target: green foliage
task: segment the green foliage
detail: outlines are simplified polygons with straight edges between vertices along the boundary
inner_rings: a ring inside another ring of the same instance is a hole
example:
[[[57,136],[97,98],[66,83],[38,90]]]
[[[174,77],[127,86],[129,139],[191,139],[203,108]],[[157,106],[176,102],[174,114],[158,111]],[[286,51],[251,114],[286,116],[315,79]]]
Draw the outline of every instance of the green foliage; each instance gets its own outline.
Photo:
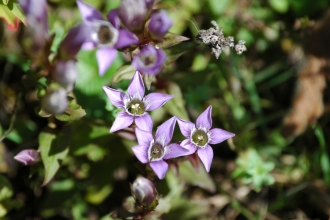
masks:
[[[15,19],[19,19],[20,20],[23,22],[25,22],[25,17],[22,12],[20,8],[19,4],[11,0],[3,0],[2,3],[0,1],[0,18],[2,17],[7,23],[8,24],[14,27],[15,25]]]
[[[43,185],[47,185],[53,178],[59,169],[62,163],[69,151],[69,145],[71,141],[72,136],[72,132],[71,127],[68,126],[59,131],[56,131],[52,129],[48,128],[41,132],[39,136],[39,149],[41,156],[41,158],[45,168],[45,175]]]
[[[269,162],[264,162],[261,158],[257,151],[252,149],[246,152],[242,153],[237,160],[237,166],[236,170],[232,173],[233,178],[238,178],[245,184],[252,184],[254,190],[259,191],[261,190],[263,185],[270,185],[274,183],[274,178],[268,173],[274,169],[275,165],[273,162],[267,161]]]

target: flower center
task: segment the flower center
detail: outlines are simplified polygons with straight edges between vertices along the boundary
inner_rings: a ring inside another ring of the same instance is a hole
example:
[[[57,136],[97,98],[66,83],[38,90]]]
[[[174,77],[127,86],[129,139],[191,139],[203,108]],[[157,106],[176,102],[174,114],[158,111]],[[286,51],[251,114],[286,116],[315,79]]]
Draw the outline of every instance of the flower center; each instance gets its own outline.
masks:
[[[145,107],[143,102],[138,100],[133,100],[128,104],[127,109],[127,110],[130,114],[135,115],[140,115],[144,114],[145,110]]]
[[[155,63],[155,58],[156,60],[155,56],[149,55],[145,56],[141,56],[141,58],[140,58],[142,63],[146,66],[148,66],[154,63]]]
[[[111,43],[112,39],[113,41],[114,35],[111,31],[109,27],[105,25],[102,25],[99,30],[98,35],[99,42],[102,44],[106,44]]]
[[[92,37],[93,41],[100,44],[101,45],[106,45],[111,46],[115,44],[117,42],[119,33],[118,34],[118,30],[112,26],[109,22],[105,21],[95,20],[93,24],[94,32],[93,30]]]
[[[208,142],[209,140],[208,136],[206,132],[202,130],[197,130],[192,136],[192,142],[198,146],[201,147],[205,146]]]
[[[153,144],[150,151],[149,160],[151,161],[153,160],[162,158],[162,157],[164,153],[164,148],[159,144],[155,142],[154,144],[153,142]]]

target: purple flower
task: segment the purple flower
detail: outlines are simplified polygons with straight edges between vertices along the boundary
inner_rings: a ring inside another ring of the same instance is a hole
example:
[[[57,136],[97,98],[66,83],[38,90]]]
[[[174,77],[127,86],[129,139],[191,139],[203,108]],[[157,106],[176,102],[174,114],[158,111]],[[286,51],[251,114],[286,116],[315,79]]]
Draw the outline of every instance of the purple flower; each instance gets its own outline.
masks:
[[[139,71],[143,74],[146,74],[155,75],[159,73],[166,59],[166,55],[162,49],[157,49],[153,46],[149,44],[148,44],[144,46],[143,46],[139,53],[135,55],[132,61],[132,65]]]
[[[150,131],[144,131],[140,129],[136,128],[136,134],[139,145],[133,147],[132,149],[136,157],[143,163],[150,163],[150,167],[155,173],[159,179],[163,179],[168,170],[168,164],[164,160],[178,157],[187,155],[188,151],[186,149],[175,143],[169,144],[172,138],[176,121],[176,117],[174,116],[165,122],[157,128],[156,133],[154,138]]]
[[[136,71],[128,87],[128,95],[121,91],[116,90],[105,86],[102,87],[106,93],[112,104],[118,108],[123,108],[124,110],[118,114],[109,132],[114,132],[127,127],[131,125],[134,121],[138,128],[151,132],[153,124],[151,117],[147,112],[157,109],[163,105],[174,96],[160,93],[151,93],[144,97],[145,92],[145,88],[140,73]]]
[[[149,31],[151,35],[151,37],[157,40],[162,39],[168,31],[172,25],[173,23],[172,21],[165,10],[160,10],[151,14],[149,25]]]
[[[30,149],[25,149],[27,150],[23,150],[17,154],[14,158],[16,160],[21,163],[25,165],[32,165],[37,163],[40,159],[40,155],[36,150]]]
[[[212,125],[212,106],[210,106],[196,119],[196,126],[192,123],[182,119],[178,119],[178,124],[180,128],[181,132],[186,138],[180,145],[189,150],[190,154],[194,154],[196,150],[199,157],[203,163],[205,168],[207,172],[209,172],[211,164],[213,157],[213,150],[209,144],[217,144],[222,142],[229,138],[230,138],[236,135],[230,132],[217,128],[211,129]]]
[[[149,1],[147,3],[146,0],[122,0],[120,7],[118,9],[118,14],[120,18],[120,19],[125,26],[125,27],[134,32],[140,31],[143,29],[148,13],[148,8],[153,6],[150,6],[154,3]]]
[[[104,20],[100,12],[98,11],[90,5],[78,0],[77,3],[84,22],[86,26],[90,29],[88,36],[85,36],[89,39],[83,46],[83,48],[88,49],[99,47],[96,53],[98,64],[99,70],[99,74],[102,76],[113,62],[115,58],[117,53],[117,49],[127,47],[133,44],[138,44],[139,40],[130,32],[124,29],[120,29],[120,22],[117,10],[112,10],[108,13],[107,20]]]

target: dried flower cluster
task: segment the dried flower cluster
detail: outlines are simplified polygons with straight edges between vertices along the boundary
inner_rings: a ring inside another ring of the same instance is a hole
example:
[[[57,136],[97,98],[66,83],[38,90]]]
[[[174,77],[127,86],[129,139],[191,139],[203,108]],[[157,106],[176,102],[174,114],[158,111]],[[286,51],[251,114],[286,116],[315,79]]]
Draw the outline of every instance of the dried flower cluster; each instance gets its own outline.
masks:
[[[225,47],[228,47],[235,50],[237,54],[242,54],[245,50],[246,52],[245,41],[241,40],[235,45],[234,41],[234,37],[231,36],[225,37],[222,31],[223,30],[219,28],[218,24],[214,21],[210,22],[213,24],[214,28],[212,27],[207,30],[200,30],[195,39],[211,47],[212,52],[215,56],[217,60]]]

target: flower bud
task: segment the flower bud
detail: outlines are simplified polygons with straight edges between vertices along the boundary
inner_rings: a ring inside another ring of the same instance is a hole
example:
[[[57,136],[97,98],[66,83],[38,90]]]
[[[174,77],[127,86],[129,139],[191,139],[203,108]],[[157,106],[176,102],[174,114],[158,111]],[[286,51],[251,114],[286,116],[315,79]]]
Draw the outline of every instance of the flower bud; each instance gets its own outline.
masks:
[[[35,53],[41,49],[47,37],[48,33],[48,29],[47,8],[47,4],[46,0],[20,0],[19,2],[25,14],[27,26],[28,26],[24,40],[24,44],[29,50],[33,50]]]
[[[60,89],[51,92],[44,96],[41,102],[42,109],[47,112],[51,114],[57,115],[62,113],[67,109],[68,105],[67,93],[65,89],[62,88],[58,88]]]
[[[143,46],[140,52],[134,56],[132,63],[132,67],[133,65],[137,70],[143,74],[146,74],[155,75],[159,73],[166,59],[166,55],[164,51],[161,49],[157,49],[153,46],[149,44],[144,46]]]
[[[146,20],[147,14],[148,12],[147,8],[147,4],[145,0],[122,0],[120,7],[118,9],[118,14],[120,19],[125,26],[130,30],[134,32],[137,31],[141,31]]]
[[[59,58],[62,60],[66,60],[74,58],[77,54],[81,48],[84,43],[88,40],[88,29],[84,24],[80,24],[80,25],[74,27],[70,29],[68,33],[65,37],[61,43],[59,47]]]
[[[21,163],[25,165],[33,165],[37,163],[40,159],[40,153],[33,149],[25,149],[27,150],[23,150],[17,154],[14,158],[16,160]]]
[[[77,76],[77,70],[75,62],[71,60],[67,61],[59,61],[56,65],[55,70],[52,74],[53,79],[58,83],[67,89],[67,91],[71,91],[73,88],[74,83],[76,82]]]
[[[152,38],[157,39],[162,39],[168,31],[172,25],[173,23],[172,21],[165,10],[160,10],[158,11],[153,13],[150,18],[149,26],[149,31],[151,35]]]
[[[155,209],[158,204],[158,197],[159,199],[158,193],[154,185],[149,179],[142,177],[138,177],[131,185],[131,192],[137,203],[147,209],[151,210]]]
[[[146,6],[148,11],[149,9],[149,11],[152,10],[155,0],[145,0]]]

